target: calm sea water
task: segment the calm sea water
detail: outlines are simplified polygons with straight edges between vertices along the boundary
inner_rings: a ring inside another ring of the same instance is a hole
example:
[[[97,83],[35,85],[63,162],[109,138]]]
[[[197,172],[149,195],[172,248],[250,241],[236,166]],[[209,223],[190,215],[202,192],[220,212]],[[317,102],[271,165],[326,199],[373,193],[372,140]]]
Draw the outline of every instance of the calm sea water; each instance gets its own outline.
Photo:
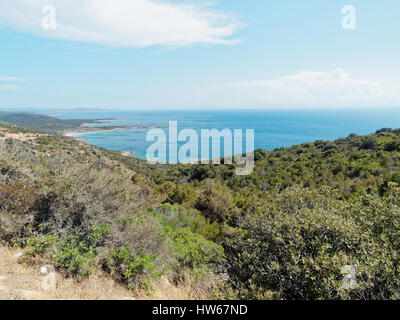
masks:
[[[83,111],[66,112],[57,116],[64,119],[79,118],[93,119],[98,118],[116,118],[125,119],[109,125],[154,126],[168,127],[169,121],[178,120],[178,130],[188,128],[194,129],[199,132],[203,129],[255,129],[255,148],[263,148],[267,150],[320,140],[333,140],[340,137],[347,137],[350,133],[363,134],[370,134],[383,127],[400,128],[400,108],[394,109],[378,109],[372,110],[303,110],[233,111],[128,111],[103,112]],[[84,134],[79,137],[88,139],[87,143],[108,149],[134,152],[135,156],[145,158],[147,148],[152,144],[146,141],[147,129]],[[164,129],[167,135],[169,129]]]

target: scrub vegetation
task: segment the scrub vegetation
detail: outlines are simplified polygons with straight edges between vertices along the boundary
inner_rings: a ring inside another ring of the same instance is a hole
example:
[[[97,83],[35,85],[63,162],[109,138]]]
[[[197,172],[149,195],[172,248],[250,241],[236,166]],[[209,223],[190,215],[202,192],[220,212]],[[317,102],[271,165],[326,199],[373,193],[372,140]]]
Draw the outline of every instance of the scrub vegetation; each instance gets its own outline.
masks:
[[[400,191],[400,130],[384,129],[367,136],[352,135],[335,141],[317,141],[271,151],[255,150],[255,171],[250,176],[235,176],[235,165],[152,165],[142,160],[88,145],[74,139],[57,135],[45,135],[2,124],[0,140],[0,241],[25,248],[29,257],[50,262],[61,272],[78,280],[101,272],[132,290],[143,290],[150,296],[161,280],[166,278],[174,284],[190,283],[193,288],[207,293],[206,297],[224,299],[399,299],[400,285]],[[343,286],[344,266],[351,266],[355,271],[356,285],[350,289]],[[35,138],[20,139],[27,134]]]

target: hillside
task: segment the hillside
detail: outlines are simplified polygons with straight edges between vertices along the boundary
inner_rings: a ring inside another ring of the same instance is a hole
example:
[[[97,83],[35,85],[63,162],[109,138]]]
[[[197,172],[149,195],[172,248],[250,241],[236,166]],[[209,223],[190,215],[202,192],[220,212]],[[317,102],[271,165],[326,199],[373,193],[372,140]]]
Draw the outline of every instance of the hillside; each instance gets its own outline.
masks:
[[[4,126],[0,130],[0,241],[25,248],[28,257],[37,258],[54,265],[60,273],[81,280],[94,273],[102,272],[133,290],[150,292],[153,285],[166,276],[177,285],[186,277],[187,281],[195,275],[200,277],[204,272],[203,267],[213,268],[220,247],[194,231],[191,224],[197,221],[203,222],[200,217],[192,216],[178,228],[172,227],[170,219],[160,206],[163,196],[153,189],[151,183],[123,164],[107,156],[103,150],[89,146],[71,138],[41,134]],[[209,224],[204,221],[204,230]],[[187,252],[186,245],[191,247]]]
[[[99,130],[104,131],[128,129],[133,128],[129,126],[88,126],[90,123],[91,125],[105,123],[111,123],[119,119],[58,119],[58,118],[40,114],[28,113],[19,112],[21,113],[0,113],[0,122],[5,124],[17,126],[32,130],[50,133],[54,133],[63,134],[69,132],[76,132],[74,133],[82,132],[97,131]]]
[[[151,298],[163,278],[175,286],[190,286],[191,297],[257,299],[399,299],[400,239],[398,235],[400,223],[399,196],[400,130],[384,129],[367,136],[354,135],[334,141],[320,141],[271,151],[255,150],[256,166],[253,174],[243,177],[234,176],[234,165],[151,165],[142,160],[88,145],[67,137],[33,132],[4,125],[0,131],[0,241],[24,248],[27,258],[53,264],[59,273],[81,281],[96,274],[102,274],[136,292],[144,292]],[[343,280],[350,274],[347,270],[354,270],[355,285],[350,288],[343,285]]]

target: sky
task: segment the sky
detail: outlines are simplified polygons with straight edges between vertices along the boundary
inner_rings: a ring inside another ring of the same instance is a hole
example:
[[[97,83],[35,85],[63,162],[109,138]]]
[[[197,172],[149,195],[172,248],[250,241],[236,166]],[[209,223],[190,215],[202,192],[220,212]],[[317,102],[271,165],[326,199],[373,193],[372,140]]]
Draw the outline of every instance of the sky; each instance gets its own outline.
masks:
[[[95,108],[127,110],[185,109],[336,108],[365,108],[400,107],[400,2],[396,0],[222,0],[216,1],[142,0],[0,0],[0,108],[13,109],[50,109]],[[350,11],[343,11],[345,6],[352,6]]]

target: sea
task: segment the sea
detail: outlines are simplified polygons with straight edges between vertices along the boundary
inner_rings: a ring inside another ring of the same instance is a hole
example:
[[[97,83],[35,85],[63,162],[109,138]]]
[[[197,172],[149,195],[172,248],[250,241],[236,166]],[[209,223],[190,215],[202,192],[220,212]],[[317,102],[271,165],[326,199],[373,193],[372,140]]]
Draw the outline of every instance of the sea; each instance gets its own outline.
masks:
[[[254,149],[262,148],[268,150],[321,140],[332,140],[347,136],[353,133],[360,135],[370,134],[381,128],[400,128],[400,108],[390,108],[309,110],[290,109],[282,110],[178,110],[165,111],[155,110],[133,111],[106,111],[84,110],[68,111],[52,114],[62,119],[100,119],[109,118],[120,119],[111,123],[100,124],[104,126],[120,126],[163,127],[168,138],[168,127],[170,121],[177,121],[179,131],[183,129],[194,129],[200,135],[200,129],[232,129],[243,129],[243,151],[245,151],[245,129],[254,129]],[[131,129],[118,131],[87,133],[76,136],[85,139],[87,143],[103,148],[127,152],[131,152],[134,156],[145,159],[147,150],[153,142],[147,142],[146,137],[150,129]]]

